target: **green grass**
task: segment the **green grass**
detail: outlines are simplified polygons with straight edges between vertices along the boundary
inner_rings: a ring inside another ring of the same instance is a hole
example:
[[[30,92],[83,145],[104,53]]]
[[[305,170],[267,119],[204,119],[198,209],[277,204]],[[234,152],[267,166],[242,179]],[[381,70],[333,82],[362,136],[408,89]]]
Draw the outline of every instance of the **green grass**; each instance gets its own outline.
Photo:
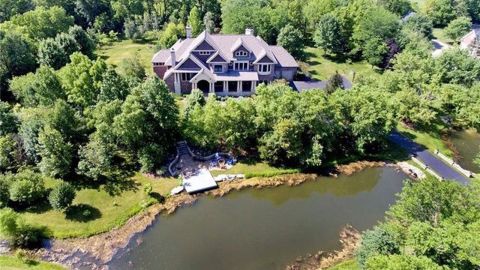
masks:
[[[78,191],[71,210],[68,215],[64,212],[56,211],[46,205],[35,210],[22,212],[21,215],[27,223],[47,227],[53,237],[58,238],[85,237],[111,230],[113,228],[123,225],[128,219],[141,211],[146,206],[156,202],[153,198],[146,196],[143,189],[146,184],[151,184],[154,192],[166,197],[173,187],[180,185],[180,180],[171,178],[161,179],[151,179],[138,173],[136,176],[120,185],[112,187],[104,186],[97,188],[85,188]],[[81,214],[86,210],[90,211],[90,216],[85,217]],[[51,180],[46,186],[50,186],[54,185]]]
[[[227,170],[222,170],[212,171],[212,175],[215,176],[222,174],[245,174],[245,178],[262,177],[269,177],[287,174],[299,173],[301,171],[297,169],[279,168],[268,165],[267,163],[260,162],[254,164],[238,163],[231,168]]]
[[[436,149],[440,150],[440,152],[450,157],[453,157],[453,153],[448,147],[444,141],[441,136],[443,127],[439,126],[427,131],[423,131],[410,129],[405,127],[400,123],[397,127],[398,131],[405,135],[417,143],[422,145],[431,151],[433,151]]]
[[[433,36],[437,39],[443,42],[452,45],[450,44],[454,44],[454,40],[450,39],[445,33],[445,32],[444,28],[434,28],[433,31]]]
[[[44,262],[32,261],[28,261],[26,262],[18,258],[10,256],[0,256],[0,269],[5,270],[22,270],[26,269],[31,270],[61,270],[65,269],[65,268],[57,264],[50,263]]]
[[[320,80],[324,80],[328,79],[338,71],[341,74],[345,75],[348,79],[352,81],[354,72],[357,79],[359,75],[370,76],[374,76],[379,74],[374,70],[372,66],[364,61],[356,62],[349,63],[340,61],[334,61],[325,56],[323,50],[318,48],[312,48],[310,47],[305,50],[307,54],[308,60],[306,63],[309,65],[306,68],[312,76],[314,78]]]
[[[109,64],[115,66],[119,66],[123,60],[133,57],[138,54],[140,60],[143,64],[148,74],[152,74],[153,72],[151,60],[156,51],[155,50],[155,45],[152,43],[137,43],[131,40],[124,40],[122,41],[118,41],[108,45],[102,47],[97,50],[97,55],[105,60]]]
[[[338,264],[334,266],[327,269],[328,270],[359,270],[360,268],[354,258],[349,260],[345,261]]]

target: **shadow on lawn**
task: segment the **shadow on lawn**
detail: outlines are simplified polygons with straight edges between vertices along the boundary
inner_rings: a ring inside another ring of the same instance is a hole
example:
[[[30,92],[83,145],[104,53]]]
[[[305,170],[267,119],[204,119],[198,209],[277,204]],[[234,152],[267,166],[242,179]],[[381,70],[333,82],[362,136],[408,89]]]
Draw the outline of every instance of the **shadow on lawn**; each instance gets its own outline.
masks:
[[[74,221],[83,222],[88,222],[102,217],[100,210],[96,208],[86,204],[76,204],[78,205],[73,205],[68,208],[65,213],[66,215],[66,219]]]

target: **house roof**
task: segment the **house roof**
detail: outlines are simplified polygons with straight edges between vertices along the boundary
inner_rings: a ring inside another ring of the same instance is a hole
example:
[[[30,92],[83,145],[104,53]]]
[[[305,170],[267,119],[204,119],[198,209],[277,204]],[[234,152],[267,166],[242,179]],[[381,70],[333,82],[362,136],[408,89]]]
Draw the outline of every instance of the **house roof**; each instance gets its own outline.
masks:
[[[243,46],[253,54],[254,60],[260,59],[266,56],[275,64],[286,65],[286,67],[298,67],[298,65],[292,56],[284,49],[278,46],[269,46],[262,38],[249,35],[225,35],[221,34],[217,35],[212,35],[205,31],[195,38],[189,38],[182,40],[180,40],[171,48],[175,50],[176,56],[176,61],[179,62],[186,58],[201,44],[205,41],[209,44],[227,61],[232,61],[235,59],[234,55],[234,51],[241,46]],[[154,62],[170,62],[170,52],[163,50],[156,54],[152,60]]]
[[[293,89],[298,91],[301,92],[316,89],[321,89],[321,90],[325,89],[328,81],[326,80],[322,81],[313,80],[309,81],[294,81],[290,83],[290,85]],[[350,89],[352,88],[352,84],[348,79],[343,76],[342,75],[343,85],[344,89]]]
[[[270,48],[279,64],[283,67],[299,67],[298,63],[295,60],[283,47],[277,46],[270,46]]]

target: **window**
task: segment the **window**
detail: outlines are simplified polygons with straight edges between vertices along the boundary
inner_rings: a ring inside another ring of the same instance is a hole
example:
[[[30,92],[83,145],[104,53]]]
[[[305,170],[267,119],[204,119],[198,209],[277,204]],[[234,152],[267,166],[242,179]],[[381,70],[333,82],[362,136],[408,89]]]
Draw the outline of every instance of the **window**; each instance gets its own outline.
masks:
[[[199,51],[199,55],[209,55],[212,53],[209,51]]]
[[[269,64],[262,64],[258,66],[258,72],[263,73],[270,73],[271,71],[271,65]]]
[[[214,70],[215,73],[219,73],[223,72],[223,66],[221,65],[215,65],[213,66]]]
[[[234,66],[234,70],[244,71],[248,70],[249,66],[248,62],[236,62]]]
[[[229,81],[228,84],[228,92],[237,92],[237,81]]]
[[[189,81],[194,77],[194,73],[181,73],[181,81]]]
[[[222,81],[218,81],[216,82],[215,82],[214,86],[215,92],[219,93],[223,92],[223,90],[224,82]]]
[[[245,57],[248,56],[248,52],[241,50],[237,51],[236,50],[235,56]]]
[[[152,66],[162,66],[165,64],[161,62],[156,62],[152,64],[154,65]]]
[[[242,84],[242,91],[245,92],[251,92],[252,84],[252,82],[250,81],[243,81]]]

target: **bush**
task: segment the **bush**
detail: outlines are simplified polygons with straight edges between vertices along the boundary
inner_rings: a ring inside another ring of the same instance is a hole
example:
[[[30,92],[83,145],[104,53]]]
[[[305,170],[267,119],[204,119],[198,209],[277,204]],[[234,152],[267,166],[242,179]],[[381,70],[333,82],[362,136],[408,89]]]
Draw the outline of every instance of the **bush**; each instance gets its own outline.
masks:
[[[456,42],[457,41],[466,34],[470,31],[472,23],[471,24],[471,19],[467,17],[460,17],[451,21],[445,29],[445,34]]]
[[[360,249],[357,252],[357,257],[358,261],[361,266],[365,266],[368,258],[377,255],[395,254],[399,253],[399,245],[396,240],[397,236],[392,232],[381,227],[375,227],[375,228],[364,233],[362,237]]]
[[[9,192],[10,200],[24,206],[29,206],[45,196],[45,188],[43,179],[41,175],[30,170],[24,170],[15,175],[9,176]]]
[[[10,242],[14,247],[31,248],[35,248],[41,245],[42,240],[46,238],[44,229],[26,224],[24,222],[12,209],[4,209],[0,211],[0,233],[5,237],[10,240]]]
[[[62,183],[55,187],[50,193],[48,198],[49,202],[52,207],[53,208],[57,210],[62,210],[67,208],[71,205],[76,194],[74,189],[73,186],[68,183],[64,182],[62,182]]]

